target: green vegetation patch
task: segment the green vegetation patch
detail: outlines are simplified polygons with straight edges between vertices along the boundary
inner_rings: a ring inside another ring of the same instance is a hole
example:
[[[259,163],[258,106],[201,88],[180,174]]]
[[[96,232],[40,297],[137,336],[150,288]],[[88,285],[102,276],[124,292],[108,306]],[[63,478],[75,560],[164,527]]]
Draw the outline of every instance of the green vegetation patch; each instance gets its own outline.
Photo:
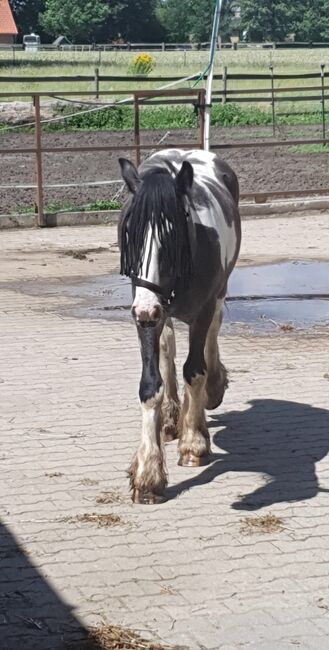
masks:
[[[289,146],[289,151],[299,153],[312,153],[316,154],[323,153],[329,153],[329,144],[300,144],[302,145],[298,145],[290,147]]]

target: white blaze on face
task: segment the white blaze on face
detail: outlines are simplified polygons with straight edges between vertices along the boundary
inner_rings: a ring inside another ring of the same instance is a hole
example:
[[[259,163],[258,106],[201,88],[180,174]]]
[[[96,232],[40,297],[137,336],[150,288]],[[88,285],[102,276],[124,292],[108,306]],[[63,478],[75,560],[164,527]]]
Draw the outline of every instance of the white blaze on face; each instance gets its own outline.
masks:
[[[157,295],[147,288],[137,286],[132,309],[137,321],[145,321],[156,320],[159,316],[161,312],[161,304]],[[154,284],[159,284],[159,278],[158,257],[159,245],[156,237],[153,237],[151,225],[149,225],[146,241],[144,256],[142,267],[139,277]]]

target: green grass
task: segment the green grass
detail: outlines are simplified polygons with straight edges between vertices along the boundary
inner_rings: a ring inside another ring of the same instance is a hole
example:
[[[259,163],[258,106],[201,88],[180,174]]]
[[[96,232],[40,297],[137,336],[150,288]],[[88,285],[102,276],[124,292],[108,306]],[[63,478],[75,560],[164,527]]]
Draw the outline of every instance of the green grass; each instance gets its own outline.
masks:
[[[89,204],[79,206],[67,201],[60,202],[56,201],[47,203],[44,208],[45,214],[51,214],[61,212],[95,212],[105,210],[120,210],[122,206],[122,201],[108,199],[110,200],[97,200]],[[15,208],[12,213],[21,214],[35,214],[35,206],[29,206],[19,209]]]
[[[47,124],[43,127],[45,131],[81,131],[108,130],[112,131],[131,130],[133,122],[132,108],[128,106],[122,106],[84,114],[72,114],[72,110],[69,106],[61,110],[61,114],[68,115],[68,120]],[[198,117],[192,106],[179,106],[143,107],[140,112],[140,129],[161,129],[196,128],[198,124]],[[211,111],[211,126],[216,127],[249,126],[270,126],[272,122],[272,115],[270,111],[256,106],[252,106],[229,103],[225,105],[213,104]],[[276,121],[278,125],[318,124],[321,120],[321,114],[308,113],[296,116],[284,117],[277,117]]]
[[[94,75],[95,66],[99,67],[100,75],[127,75],[135,52],[51,52],[46,51],[32,55],[25,52],[16,52],[14,62],[9,53],[0,52],[0,75],[7,77],[6,82],[0,82],[0,92],[23,92],[44,91],[55,92],[62,97],[65,90],[94,91],[94,82],[49,82],[45,83],[29,82],[13,83],[10,78],[14,75],[25,77],[31,76],[36,78],[41,75],[54,76],[65,76]],[[216,53],[216,73],[221,74],[225,65],[229,74],[256,74],[269,72],[269,65],[273,65],[275,73],[291,74],[305,72],[319,72],[319,78],[311,80],[275,80],[276,87],[306,88],[306,86],[317,87],[320,83],[320,64],[324,63],[329,71],[329,49],[277,50],[265,50],[261,48],[236,50],[225,50]],[[132,90],[140,88],[155,88],[166,84],[152,80],[152,76],[189,75],[195,74],[205,69],[208,61],[208,52],[187,51],[151,53],[157,63],[149,81],[102,82],[99,89],[113,92],[111,99],[121,98],[115,91],[125,90],[128,98]],[[228,79],[228,90],[263,89],[267,102],[257,101],[253,103],[227,104],[232,107],[223,113],[215,103],[212,117],[214,125],[260,125],[269,123],[270,103],[270,80],[232,80]],[[171,108],[169,113],[167,107],[149,108],[141,113],[141,128],[171,128],[194,127],[197,122],[190,107],[177,106]],[[132,114],[130,108],[123,107],[110,115],[105,111],[98,112],[85,118],[73,117],[71,123],[71,129],[132,128]],[[278,124],[307,124],[320,122],[320,95],[318,90],[319,101],[289,101],[276,103],[276,112],[297,113],[301,116],[278,117]],[[195,87],[195,81],[181,83],[174,87]],[[214,80],[214,91],[222,90],[222,81]],[[297,91],[307,97],[312,91]],[[205,82],[200,82],[197,86],[202,87]],[[294,95],[294,91],[289,91],[289,95]]]
[[[116,131],[131,131],[133,127],[133,110],[131,106],[120,106],[102,109],[88,113],[80,112],[80,107],[74,108],[70,105],[61,105],[57,112],[60,118],[65,116],[65,120],[43,124],[43,132]],[[198,115],[192,105],[172,106],[145,106],[140,109],[140,128],[152,130],[196,129],[198,125]],[[215,102],[211,109],[211,125],[215,127],[272,126],[272,114],[269,108],[251,105],[230,103],[224,105]],[[276,116],[276,126],[298,125],[303,126],[319,124],[323,121],[320,113],[307,112],[296,115]],[[15,128],[15,132],[34,132],[34,126],[22,126]],[[286,132],[286,135],[303,136],[307,137],[307,130],[305,129],[297,133]],[[237,130],[231,135],[237,139],[246,137]],[[268,131],[259,131],[254,137],[264,137],[268,135]],[[0,123],[0,131],[11,133],[10,129],[6,132],[6,123]]]
[[[44,51],[33,55],[23,52],[16,52],[14,61],[9,53],[0,51],[0,62],[1,76],[11,76],[14,72],[17,76],[64,75],[93,75],[95,67],[99,68],[100,74],[109,75],[127,75],[135,52],[107,52],[103,53],[87,52],[51,52]],[[228,73],[268,73],[270,64],[276,73],[319,72],[320,81],[320,63],[329,64],[329,49],[277,50],[266,50],[254,48],[235,51],[225,50],[216,53],[216,73],[222,73],[225,65],[228,69]],[[204,70],[208,62],[208,52],[200,51],[156,52],[152,54],[156,62],[156,67],[151,76],[159,76],[180,75],[184,77]],[[9,81],[0,85],[1,89],[9,92],[17,90],[47,90],[58,91],[58,83],[39,84],[31,82],[18,84]],[[137,86],[146,87],[145,80],[139,82],[122,82],[118,85],[110,82],[104,82],[100,89],[113,90],[120,87],[125,90],[131,90]],[[248,88],[251,82],[230,80],[228,87]],[[78,82],[75,85],[76,90],[90,90],[94,88],[94,83]],[[258,88],[269,89],[269,81],[259,80],[256,83]],[[308,80],[296,80],[288,85],[311,85]],[[157,87],[160,83],[149,81],[146,86],[151,88]],[[70,89],[71,83],[63,84],[62,89]]]
[[[290,147],[289,146],[289,151],[296,153],[306,153],[310,154],[315,153],[315,154],[324,153],[329,153],[329,146],[327,143],[326,145],[320,144],[313,144],[305,145],[301,144],[303,145],[298,145]]]

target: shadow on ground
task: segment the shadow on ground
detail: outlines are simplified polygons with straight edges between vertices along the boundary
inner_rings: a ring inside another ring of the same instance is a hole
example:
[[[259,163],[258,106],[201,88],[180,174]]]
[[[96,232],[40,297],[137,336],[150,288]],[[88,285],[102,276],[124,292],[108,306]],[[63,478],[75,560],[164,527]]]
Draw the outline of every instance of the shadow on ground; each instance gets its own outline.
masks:
[[[169,500],[194,487],[209,483],[227,472],[241,472],[258,473],[264,477],[264,484],[252,493],[243,496],[232,504],[233,508],[239,510],[255,510],[281,502],[294,502],[312,498],[320,492],[329,492],[329,484],[328,489],[319,487],[315,463],[325,457],[329,449],[329,411],[305,404],[280,400],[264,399],[249,401],[250,408],[242,412],[234,411],[221,415],[210,416],[209,429],[218,429],[213,436],[213,451],[216,446],[222,453],[214,453],[211,464],[197,476],[169,488],[166,495]]]
[[[86,631],[72,613],[72,608],[64,602],[32,564],[15,538],[4,525],[0,525],[0,650],[64,650],[68,642],[79,641],[83,642],[87,635]]]

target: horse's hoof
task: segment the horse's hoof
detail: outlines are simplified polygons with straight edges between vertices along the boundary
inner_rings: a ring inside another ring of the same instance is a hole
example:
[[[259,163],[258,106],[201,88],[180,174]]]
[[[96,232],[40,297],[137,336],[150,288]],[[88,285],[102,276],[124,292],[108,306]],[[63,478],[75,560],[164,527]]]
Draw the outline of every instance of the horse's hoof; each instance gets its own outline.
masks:
[[[161,503],[164,501],[164,496],[150,492],[143,491],[138,489],[133,489],[132,499],[133,503],[137,504],[146,505],[153,505]]]
[[[210,454],[206,454],[202,456],[197,456],[191,452],[186,453],[182,455],[181,454],[178,463],[178,465],[182,466],[191,467],[198,467],[203,466],[209,464],[210,460]]]
[[[212,399],[208,399],[206,402],[205,407],[206,410],[214,410],[216,409],[222,404],[224,395],[222,395],[216,399],[210,400]]]

